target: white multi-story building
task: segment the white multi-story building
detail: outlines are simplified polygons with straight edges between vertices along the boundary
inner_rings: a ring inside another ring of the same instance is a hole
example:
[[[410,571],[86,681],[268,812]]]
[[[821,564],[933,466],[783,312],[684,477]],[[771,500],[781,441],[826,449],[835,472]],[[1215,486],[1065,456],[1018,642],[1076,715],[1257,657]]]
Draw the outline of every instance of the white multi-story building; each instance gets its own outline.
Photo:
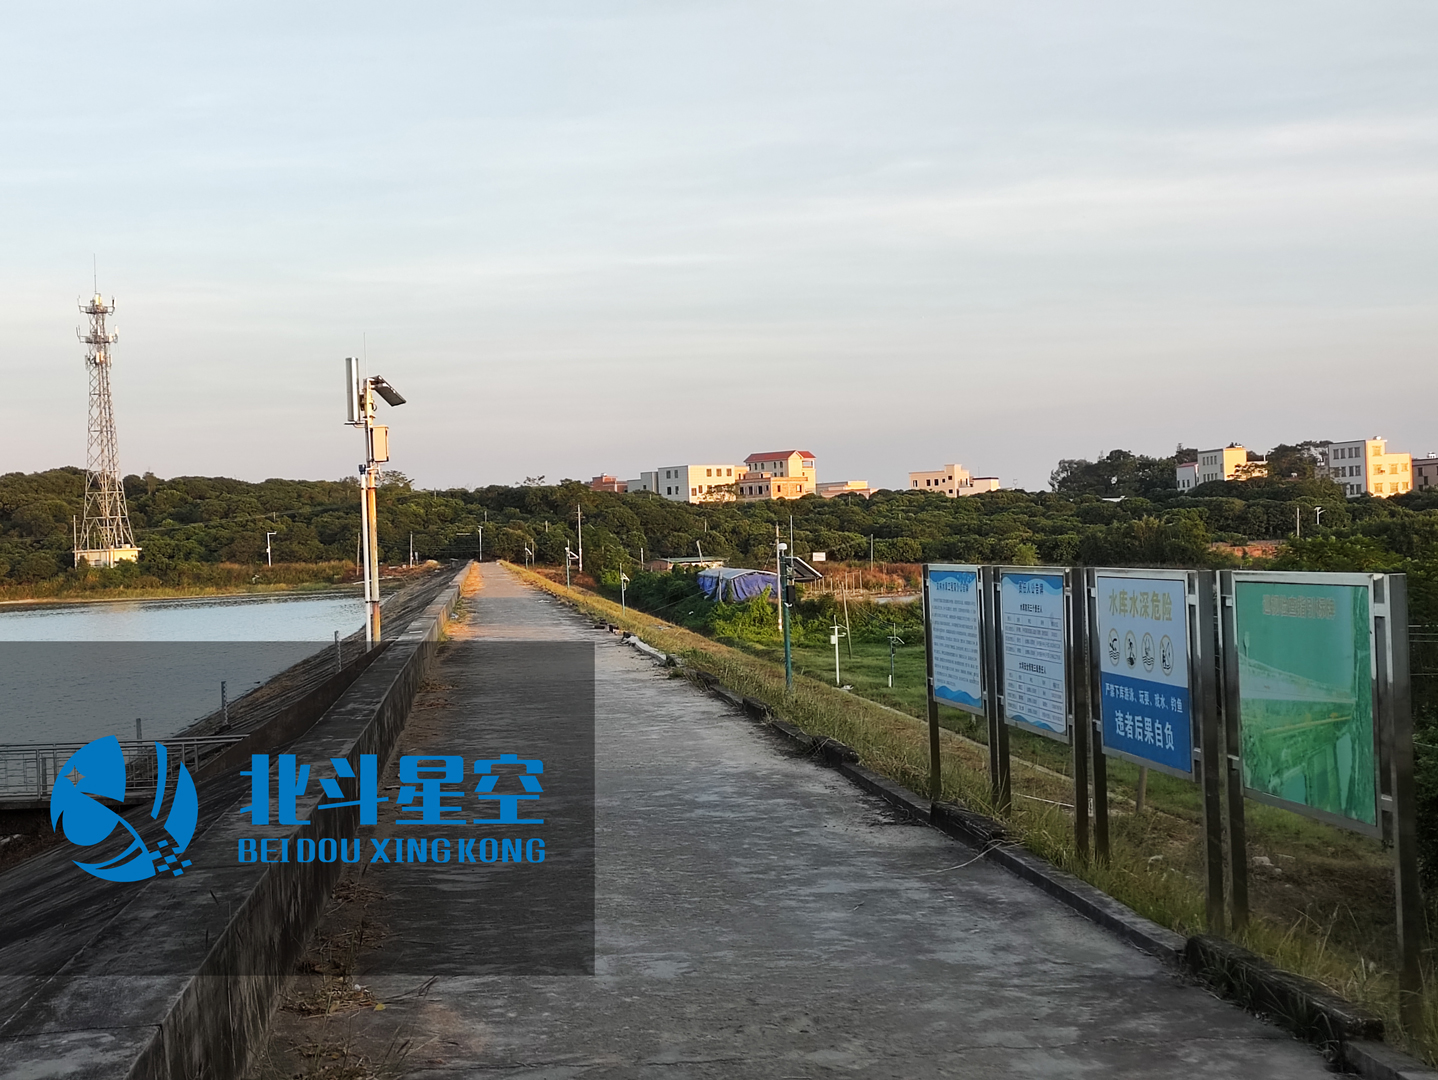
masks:
[[[842,481],[822,483],[818,484],[816,490],[820,496],[827,499],[847,494],[857,494],[867,498],[873,493],[866,480],[847,480]]]
[[[961,464],[946,464],[940,470],[909,472],[910,491],[920,491],[942,493],[949,497],[958,497],[998,490],[1001,484],[997,477],[974,477]]]
[[[799,498],[816,491],[817,483],[816,460],[811,452],[800,450],[783,450],[751,454],[745,460],[745,471],[739,481],[739,497],[747,501]]]
[[[1438,489],[1438,454],[1431,453],[1426,457],[1412,460],[1412,484],[1414,489],[1427,490]]]
[[[1199,451],[1195,461],[1178,464],[1175,469],[1176,486],[1181,490],[1189,490],[1199,485],[1213,482],[1254,479],[1267,476],[1267,463],[1262,460],[1250,460],[1249,452],[1242,444],[1232,443],[1225,447]]]
[[[655,473],[656,492],[672,501],[695,503],[721,501],[733,501],[737,498],[735,486],[745,471],[743,465],[725,464],[674,465],[660,468]]]
[[[1411,453],[1387,453],[1386,440],[1380,437],[1370,439],[1328,443],[1321,471],[1344,487],[1345,494],[1351,498],[1367,494],[1385,498],[1410,491],[1413,483],[1413,465]]]
[[[1248,450],[1240,444],[1234,443],[1222,448],[1200,451],[1198,457],[1198,484],[1261,477],[1267,475],[1267,463],[1261,460],[1250,461]]]
[[[642,492],[658,492],[658,471],[645,471],[640,474],[639,478],[625,481],[626,489],[629,493]]]

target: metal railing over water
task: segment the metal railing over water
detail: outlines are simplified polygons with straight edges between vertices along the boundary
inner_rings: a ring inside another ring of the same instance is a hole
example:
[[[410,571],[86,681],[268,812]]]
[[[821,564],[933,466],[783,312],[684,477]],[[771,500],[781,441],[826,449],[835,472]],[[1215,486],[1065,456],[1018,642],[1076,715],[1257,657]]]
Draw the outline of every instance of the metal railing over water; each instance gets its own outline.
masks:
[[[71,755],[86,744],[81,742],[40,744],[13,744],[0,747],[0,803],[28,803],[47,800],[56,775]],[[153,741],[121,741],[120,745],[126,764],[126,798],[154,792],[156,785],[156,758]],[[244,735],[175,736],[158,740],[165,745],[171,758],[189,765],[192,776],[197,776],[202,759],[241,740]]]

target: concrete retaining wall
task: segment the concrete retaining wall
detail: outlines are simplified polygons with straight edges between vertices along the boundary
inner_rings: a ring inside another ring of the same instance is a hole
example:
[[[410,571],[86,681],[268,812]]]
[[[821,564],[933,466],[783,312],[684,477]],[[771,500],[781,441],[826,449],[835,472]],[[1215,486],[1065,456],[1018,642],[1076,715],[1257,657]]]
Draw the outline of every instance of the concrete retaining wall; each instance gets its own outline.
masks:
[[[316,862],[270,867],[255,881],[253,867],[207,867],[145,888],[60,974],[36,980],[34,991],[0,1031],[0,1078],[123,1077],[135,1080],[227,1080],[241,1075],[277,1004],[279,993],[321,916],[344,864]],[[304,762],[374,753],[384,760],[393,750],[457,599],[467,565],[428,609],[383,651],[311,728],[289,748]],[[206,842],[233,846],[239,836],[339,838],[359,835],[358,807],[347,807],[311,815],[322,796],[314,791],[297,806],[310,825],[257,827],[231,809],[206,834]],[[112,975],[142,948],[146,957],[172,949],[177,960],[167,971],[184,971],[192,955],[191,974]],[[217,919],[211,903],[230,905]]]

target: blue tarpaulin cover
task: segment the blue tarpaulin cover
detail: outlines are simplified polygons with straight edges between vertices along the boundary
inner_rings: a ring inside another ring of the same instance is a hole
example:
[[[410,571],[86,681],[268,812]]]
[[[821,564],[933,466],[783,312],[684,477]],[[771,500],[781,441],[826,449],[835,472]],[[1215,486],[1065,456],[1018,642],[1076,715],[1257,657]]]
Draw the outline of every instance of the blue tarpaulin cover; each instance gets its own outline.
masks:
[[[718,567],[703,570],[697,575],[699,586],[707,599],[733,603],[742,602],[761,596],[767,588],[771,596],[777,594],[778,579],[774,572],[740,568]]]

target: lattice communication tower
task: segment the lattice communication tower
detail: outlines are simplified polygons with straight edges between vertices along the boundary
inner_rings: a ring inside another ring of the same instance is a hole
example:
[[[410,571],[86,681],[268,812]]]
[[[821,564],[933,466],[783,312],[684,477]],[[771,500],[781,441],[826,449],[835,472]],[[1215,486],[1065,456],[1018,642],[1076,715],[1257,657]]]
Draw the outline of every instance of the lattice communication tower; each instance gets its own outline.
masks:
[[[109,304],[97,293],[79,309],[89,316],[89,332],[77,331],[80,340],[88,346],[85,359],[89,377],[88,454],[83,516],[76,535],[75,554],[76,566],[83,558],[89,565],[107,567],[121,561],[136,561],[140,550],[135,544],[119,469],[117,440],[110,381],[111,347],[119,338],[107,328],[106,319],[115,309],[113,298]]]

